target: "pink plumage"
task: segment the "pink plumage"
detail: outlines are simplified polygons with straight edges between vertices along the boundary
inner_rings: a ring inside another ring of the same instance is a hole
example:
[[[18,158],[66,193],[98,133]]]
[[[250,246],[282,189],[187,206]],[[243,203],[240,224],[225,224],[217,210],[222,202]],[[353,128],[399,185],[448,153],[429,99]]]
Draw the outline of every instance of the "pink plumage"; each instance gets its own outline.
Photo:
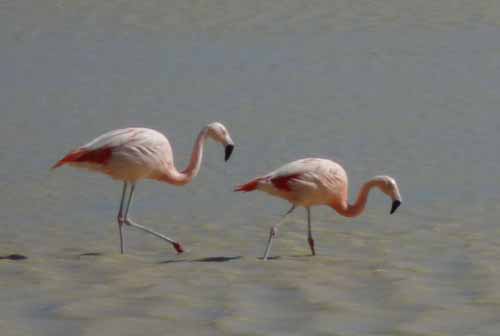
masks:
[[[401,198],[396,181],[390,176],[376,176],[364,184],[354,205],[348,203],[348,179],[345,170],[337,163],[330,160],[318,158],[307,158],[291,162],[265,175],[256,178],[236,188],[235,191],[249,192],[255,190],[260,190],[288,201],[293,205],[287,214],[293,211],[296,206],[301,206],[307,208],[308,220],[308,240],[312,254],[315,255],[314,242],[312,235],[310,219],[310,206],[325,205],[332,207],[340,214],[347,217],[356,217],[363,211],[367,201],[369,191],[373,188],[378,188],[392,199],[391,215],[401,203]],[[264,258],[267,259],[273,238],[277,231],[278,224],[272,227]]]
[[[235,188],[234,191],[250,192],[256,189],[260,179],[255,179]]]
[[[104,165],[110,160],[112,153],[112,148],[102,148],[95,150],[79,149],[69,153],[62,159],[52,166],[52,169],[55,169],[63,165],[68,164],[75,164],[79,162],[82,163],[82,162],[91,163],[99,165]]]
[[[204,127],[198,135],[187,168],[182,171],[178,171],[174,164],[172,148],[167,138],[159,132],[149,128],[128,128],[109,131],[86,144],[72,151],[52,166],[53,169],[66,165],[82,168],[106,174],[114,179],[123,181],[124,185],[117,219],[120,233],[120,249],[123,254],[123,242],[122,225],[126,224],[143,230],[171,243],[178,253],[184,252],[180,243],[132,221],[128,216],[129,209],[136,182],[145,179],[152,179],[175,185],[183,185],[190,182],[199,172],[203,155],[203,147],[207,137],[225,146],[225,160],[229,159],[234,147],[231,137],[225,126],[218,122],[214,122]],[[130,194],[125,204],[125,195],[130,184]]]

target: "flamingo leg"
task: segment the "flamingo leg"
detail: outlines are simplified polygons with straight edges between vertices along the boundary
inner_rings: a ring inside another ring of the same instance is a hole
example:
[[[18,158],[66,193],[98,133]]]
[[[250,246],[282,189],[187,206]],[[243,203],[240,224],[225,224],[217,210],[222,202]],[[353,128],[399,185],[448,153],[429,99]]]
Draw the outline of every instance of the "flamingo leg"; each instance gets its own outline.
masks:
[[[178,242],[166,236],[146,227],[136,223],[129,218],[128,215],[129,209],[132,201],[133,195],[135,188],[135,183],[132,183],[131,187],[130,194],[125,211],[125,218],[124,220],[127,225],[131,226],[151,234],[172,244],[176,251],[180,253],[184,252],[182,245]]]
[[[307,212],[308,231],[308,241],[311,251],[312,255],[315,256],[315,251],[314,240],[312,236],[311,219],[311,212],[309,207],[306,208]]]
[[[129,209],[133,199],[133,194],[135,190],[135,183],[131,183],[131,186],[129,195],[125,209],[124,216],[125,222],[128,216]]]
[[[119,231],[120,245],[120,251],[122,255],[124,252],[123,231],[124,217],[123,215],[124,203],[127,187],[128,187],[127,182],[124,182],[122,194],[120,204],[119,211],[117,217],[118,227]]]
[[[263,258],[263,260],[267,260],[269,255],[272,244],[273,239],[276,234],[273,226],[270,231],[270,232],[266,248]]]
[[[291,205],[293,206],[282,216],[282,220],[281,220],[277,223],[271,227],[269,236],[268,241],[264,255],[263,260],[267,260],[269,255],[272,244],[273,239],[277,234],[279,225],[283,223],[286,216],[290,214],[296,207],[295,205]]]
[[[296,206],[294,203],[291,208],[282,216],[285,217],[291,213],[295,210]]]

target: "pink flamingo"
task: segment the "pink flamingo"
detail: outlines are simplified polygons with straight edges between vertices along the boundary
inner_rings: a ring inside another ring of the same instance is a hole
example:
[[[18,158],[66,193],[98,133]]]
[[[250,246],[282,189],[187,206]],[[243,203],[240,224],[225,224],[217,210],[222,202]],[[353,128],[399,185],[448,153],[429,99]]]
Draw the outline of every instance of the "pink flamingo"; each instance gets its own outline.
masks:
[[[397,182],[390,176],[376,176],[365,183],[362,187],[354,204],[348,204],[348,179],[345,170],[337,163],[326,159],[316,158],[307,158],[288,163],[264,176],[258,177],[247,183],[237,187],[235,191],[249,192],[255,190],[260,190],[272,195],[282,198],[290,202],[292,206],[289,211],[285,213],[284,217],[292,212],[296,206],[306,207],[307,212],[308,234],[308,241],[312,255],[315,255],[314,241],[312,236],[310,206],[325,205],[332,207],[340,214],[347,217],[355,217],[362,213],[365,207],[369,193],[372,188],[377,188],[392,199],[391,215],[401,204],[401,198]],[[269,238],[263,259],[267,260],[273,239],[277,233],[279,222],[271,228]]]
[[[154,130],[145,128],[130,128],[113,130],[98,137],[86,144],[72,151],[54,165],[52,170],[66,164],[80,168],[84,168],[108,175],[114,179],[123,181],[123,189],[117,217],[120,241],[120,250],[123,255],[123,235],[122,228],[124,224],[143,230],[172,244],[178,253],[184,252],[182,245],[177,241],[136,223],[128,217],[129,210],[136,183],[144,179],[152,179],[179,186],[189,183],[199,172],[202,160],[204,143],[208,137],[225,146],[225,162],[229,159],[234,147],[233,141],[225,126],[218,122],[214,122],[204,127],[199,133],[194,146],[189,164],[185,170],[179,172],[174,165],[172,149],[168,140],[164,135]],[[125,206],[125,198],[129,184],[131,189]]]

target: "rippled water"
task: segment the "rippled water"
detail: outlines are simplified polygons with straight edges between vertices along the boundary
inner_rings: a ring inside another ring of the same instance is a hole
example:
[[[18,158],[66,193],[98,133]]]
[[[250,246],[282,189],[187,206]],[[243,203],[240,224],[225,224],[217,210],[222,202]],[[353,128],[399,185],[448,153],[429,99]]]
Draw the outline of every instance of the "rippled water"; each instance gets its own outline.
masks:
[[[49,3],[24,0],[0,4],[1,78],[0,158],[1,212],[0,257],[15,254],[28,258],[0,258],[0,323],[3,335],[403,335],[498,335],[500,327],[500,238],[499,219],[500,143],[500,9],[495,1],[191,1],[54,1]],[[167,133],[173,145],[177,163],[182,169],[187,163],[194,138],[204,123],[222,119],[238,145],[232,159],[225,164],[221,147],[209,142],[200,175],[189,186],[178,188],[149,181],[139,185],[131,213],[137,221],[182,241],[190,251],[177,257],[169,245],[136,231],[126,230],[126,255],[119,255],[115,217],[122,186],[102,176],[66,168],[51,173],[48,168],[66,152],[109,129],[130,126],[150,126]],[[395,215],[389,216],[390,203],[382,194],[372,193],[366,212],[355,220],[342,218],[326,207],[313,209],[313,226],[318,255],[310,258],[306,241],[305,210],[298,209],[281,228],[269,262],[260,261],[269,228],[289,206],[284,202],[259,193],[233,194],[233,186],[297,158],[308,156],[332,157],[344,165],[351,179],[351,200],[362,182],[375,174],[389,174],[397,178],[405,202]]]

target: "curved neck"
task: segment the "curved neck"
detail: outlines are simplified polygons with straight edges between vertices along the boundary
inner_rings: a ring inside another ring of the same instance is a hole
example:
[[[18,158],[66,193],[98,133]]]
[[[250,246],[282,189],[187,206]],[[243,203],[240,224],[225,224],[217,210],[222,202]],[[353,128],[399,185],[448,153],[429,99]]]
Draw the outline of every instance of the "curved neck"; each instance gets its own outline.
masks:
[[[188,166],[180,173],[173,165],[167,171],[163,177],[162,181],[163,180],[171,184],[178,185],[183,185],[189,183],[198,173],[200,169],[203,156],[203,150],[205,141],[207,137],[207,131],[206,127],[201,130],[196,139]]]
[[[363,211],[367,202],[369,192],[373,187],[378,187],[379,181],[372,179],[363,184],[359,192],[356,200],[354,204],[348,204],[347,199],[343,204],[333,206],[338,213],[346,217],[355,217],[361,214]]]

